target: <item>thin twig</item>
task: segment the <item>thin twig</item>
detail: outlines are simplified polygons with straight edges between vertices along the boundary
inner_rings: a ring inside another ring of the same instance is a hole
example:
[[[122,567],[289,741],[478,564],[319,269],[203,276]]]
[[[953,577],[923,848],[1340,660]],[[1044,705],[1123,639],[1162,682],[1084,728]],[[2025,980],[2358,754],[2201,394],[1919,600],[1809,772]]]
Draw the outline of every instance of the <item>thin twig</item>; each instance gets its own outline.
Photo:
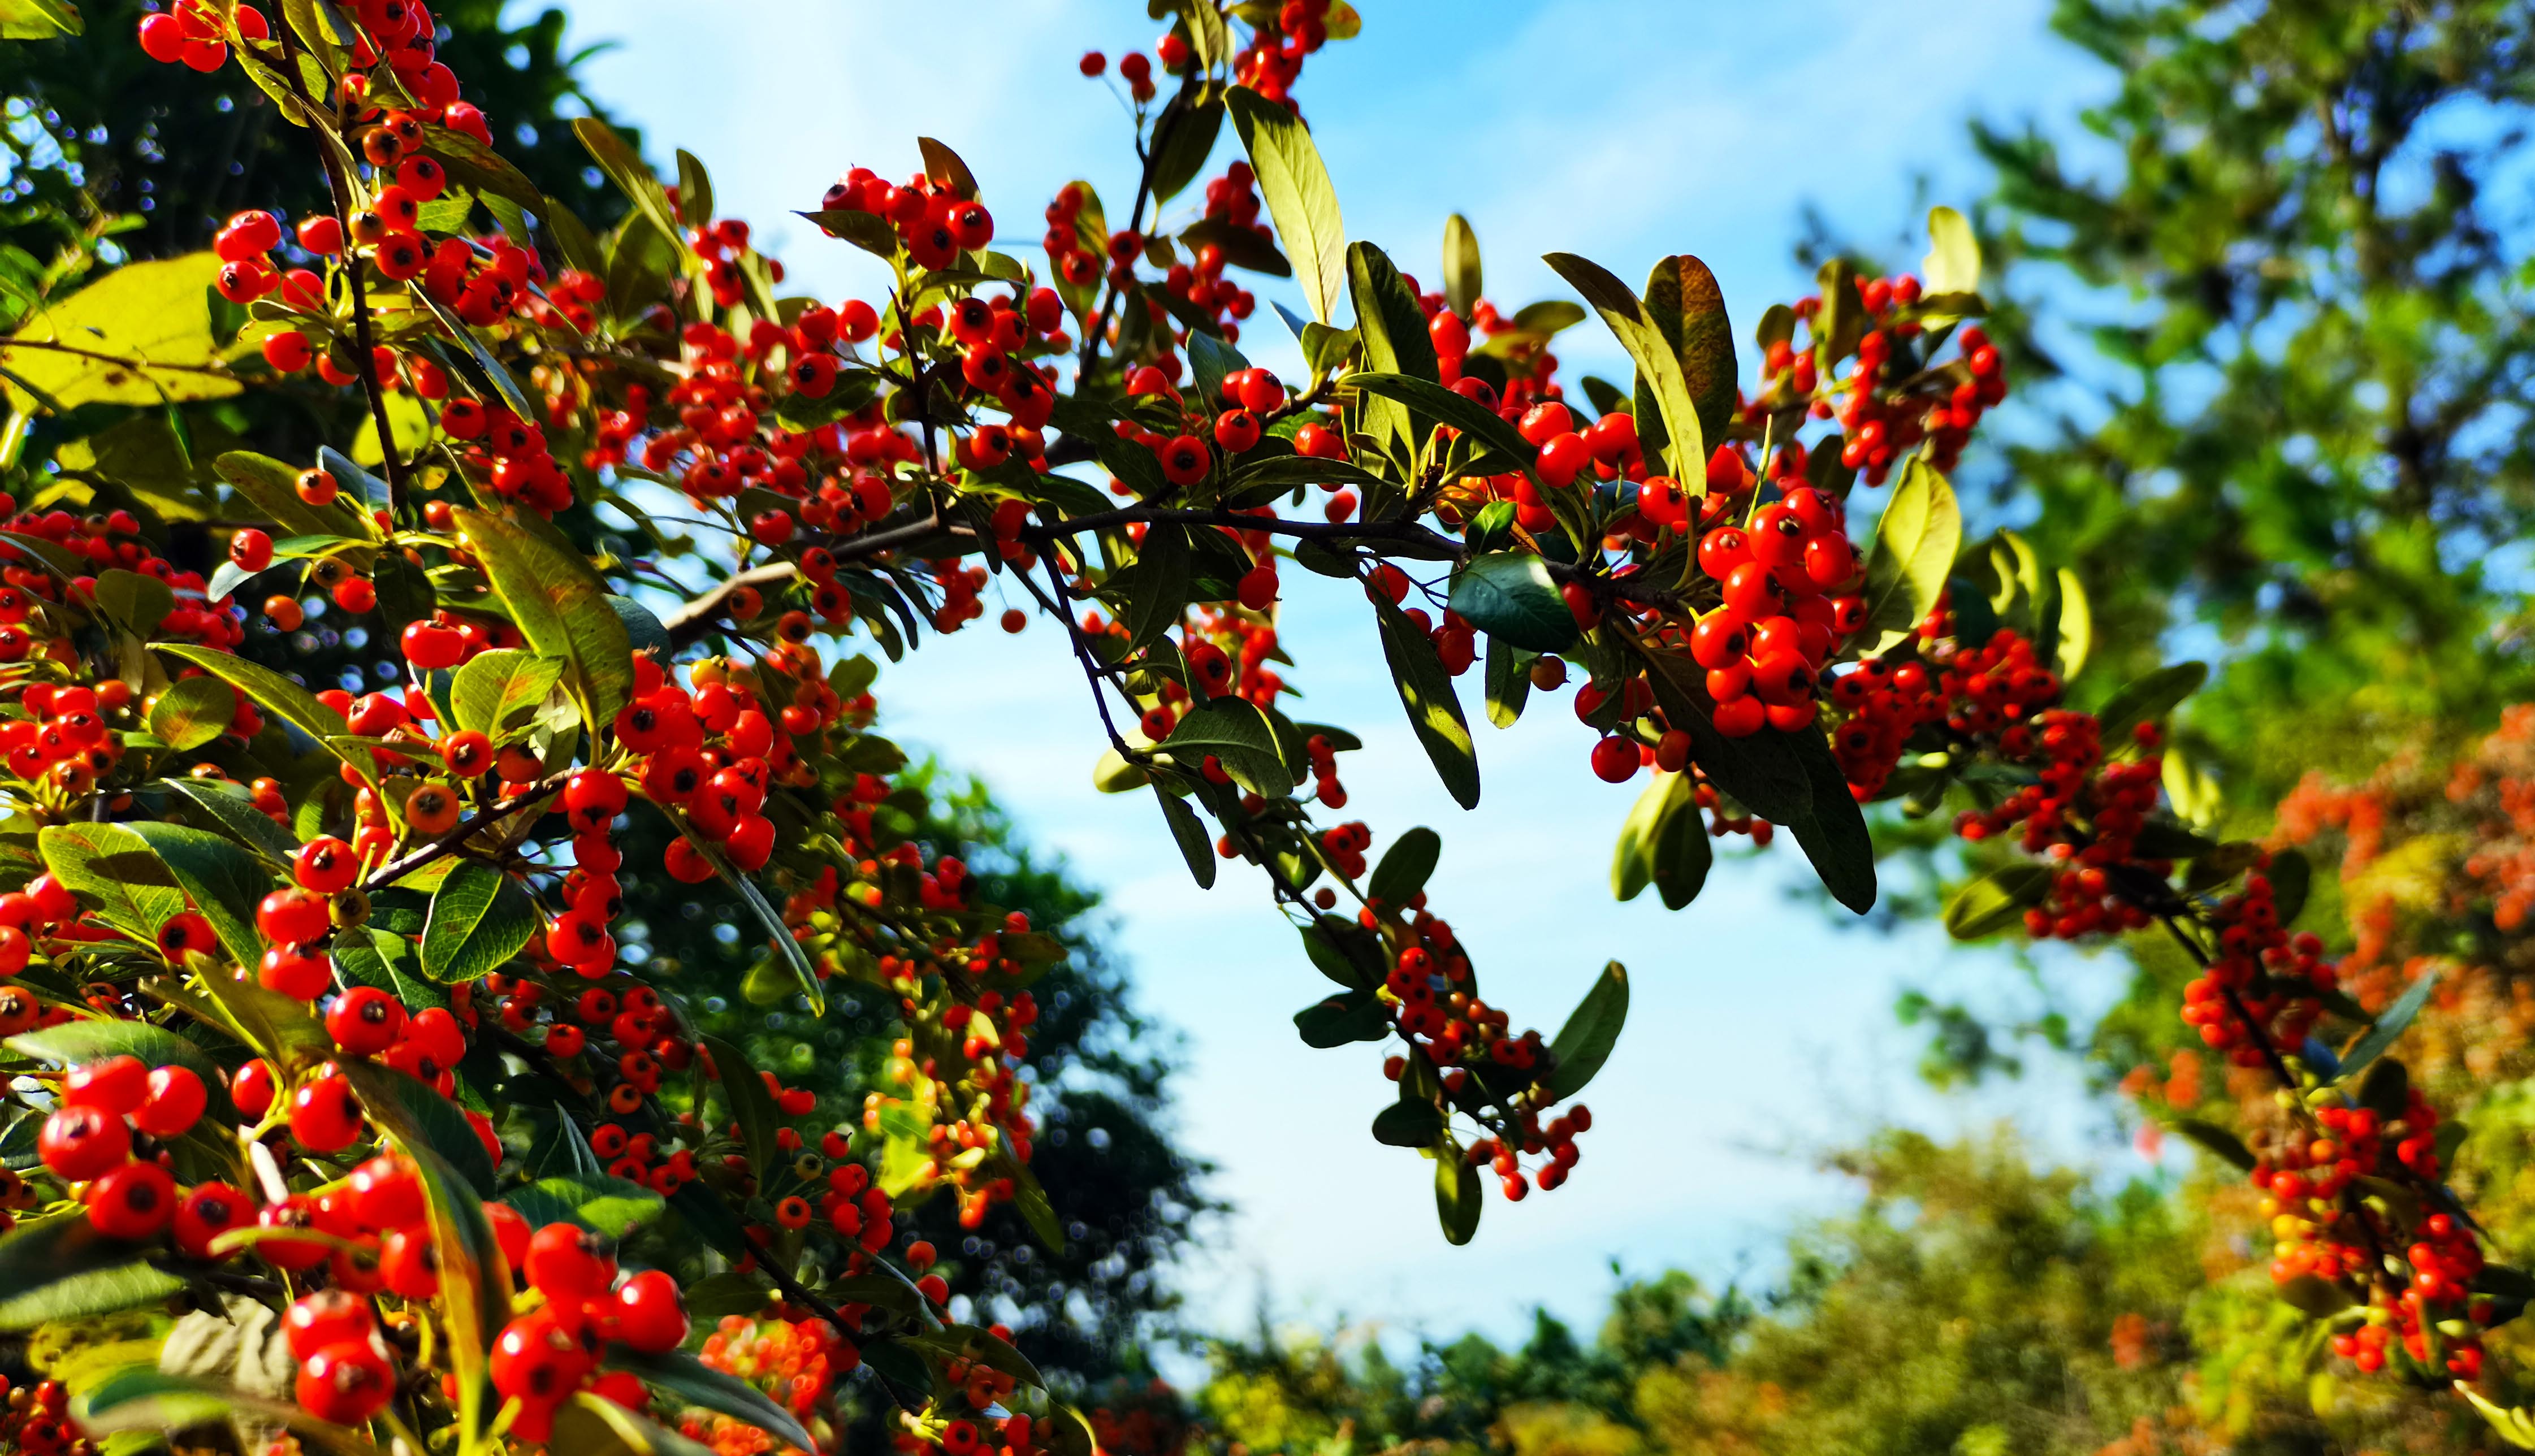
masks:
[[[358,887],[365,893],[372,893],[459,850],[464,842],[491,822],[513,815],[533,810],[561,789],[576,770],[563,771],[543,779],[521,794],[501,800],[473,814],[430,843],[375,870]]]

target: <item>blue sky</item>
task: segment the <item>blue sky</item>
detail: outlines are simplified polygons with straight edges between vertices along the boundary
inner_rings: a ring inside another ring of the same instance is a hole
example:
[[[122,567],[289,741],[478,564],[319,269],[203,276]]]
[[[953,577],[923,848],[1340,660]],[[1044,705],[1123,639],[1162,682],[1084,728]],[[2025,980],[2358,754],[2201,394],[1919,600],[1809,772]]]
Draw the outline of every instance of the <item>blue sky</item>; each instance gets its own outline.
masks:
[[[1356,816],[1384,836],[1430,823],[1448,845],[1431,893],[1474,950],[1491,1000],[1552,1032],[1606,958],[1628,963],[1636,994],[1630,1028],[1586,1099],[1597,1120],[1572,1183],[1515,1207],[1494,1199],[1474,1244],[1451,1249],[1435,1232],[1427,1163],[1362,1131],[1389,1095],[1376,1049],[1308,1050],[1288,1018],[1324,991],[1253,875],[1227,874],[1210,894],[1193,886],[1148,800],[1098,796],[1087,777],[1103,741],[1056,631],[961,633],[881,677],[886,730],[984,778],[1028,832],[1105,894],[1143,1004],[1185,1037],[1178,1129],[1236,1214],[1210,1230],[1178,1278],[1199,1326],[1246,1327],[1263,1297],[1280,1318],[1371,1320],[1394,1331],[1519,1330],[1534,1304],[1584,1320],[1597,1316],[1614,1260],[1637,1273],[1682,1264],[1717,1281],[1768,1267],[1791,1218],[1837,1206],[1846,1190],[1811,1170],[1811,1153],[1883,1121],[1958,1130],[2012,1117],[2049,1150],[2123,1161],[2062,1068],[1984,1097],[1940,1099],[1914,1080],[1915,1044],[1890,1015],[1903,985],[1953,998],[2009,986],[2005,960],[1954,950],[1930,927],[1880,937],[1838,928],[1785,851],[1722,869],[1688,912],[1610,899],[1609,843],[1635,793],[1595,781],[1562,694],[1506,733],[1478,724],[1484,800],[1465,815],[1443,793],[1400,719],[1360,599],[1336,584],[1291,571],[1282,630],[1310,716],[1355,727],[1368,747],[1343,764]],[[1564,292],[1537,257],[1563,248],[1635,277],[1664,253],[1698,252],[1719,275],[1736,320],[1808,289],[1787,252],[1808,204],[1857,238],[1897,239],[1929,199],[1968,205],[1981,183],[1963,134],[1969,116],[2071,118],[2107,81],[2046,32],[2047,0],[1758,6],[1699,0],[1575,0],[1559,5],[1361,0],[1365,34],[1313,58],[1300,89],[1349,227],[1431,280],[1444,215],[1463,212],[1482,240],[1490,296],[1508,307]],[[918,134],[946,140],[967,159],[1007,236],[1034,257],[1040,208],[1069,177],[1086,175],[1117,208],[1133,191],[1127,117],[1109,90],[1075,75],[1079,52],[1149,44],[1159,29],[1133,0],[961,0],[957,28],[926,7],[768,0],[700,15],[687,0],[579,0],[573,41],[621,41],[585,73],[603,104],[644,126],[658,161],[682,145],[710,164],[722,212],[751,218],[800,287],[833,301],[879,281],[867,259],[791,217],[849,165],[912,171]],[[2117,988],[2110,964],[2053,962],[2054,986],[2082,1007]],[[1627,376],[1609,337],[1580,328],[1562,340],[1571,371]],[[1244,345],[1255,361],[1300,374],[1290,341],[1263,307]]]

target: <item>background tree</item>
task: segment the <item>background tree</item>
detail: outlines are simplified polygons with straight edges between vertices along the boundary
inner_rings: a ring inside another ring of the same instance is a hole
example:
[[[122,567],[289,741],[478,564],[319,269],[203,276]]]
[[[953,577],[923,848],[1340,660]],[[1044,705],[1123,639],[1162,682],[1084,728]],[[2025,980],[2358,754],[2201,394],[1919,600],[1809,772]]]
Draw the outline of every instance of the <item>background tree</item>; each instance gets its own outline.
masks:
[[[2063,146],[2048,126],[1974,126],[1973,143],[1998,175],[1980,221],[2013,306],[2006,333],[2019,371],[2053,383],[2021,397],[2022,425],[1984,470],[2037,551],[2078,571],[2104,639],[2133,667],[2147,665],[2158,641],[2214,632],[2223,648],[2211,686],[2193,702],[2182,743],[2214,773],[2237,811],[2257,821],[2308,768],[2359,773],[2433,724],[2450,746],[2489,726],[2529,688],[2522,576],[2508,555],[2535,518],[2535,458],[2522,428],[2535,380],[2535,333],[2514,176],[2527,157],[2535,17],[2505,0],[2428,5],[2402,0],[2279,0],[2252,8],[2203,0],[2063,0],[2052,27],[2120,79],[2115,98],[2084,113],[2082,145]]]

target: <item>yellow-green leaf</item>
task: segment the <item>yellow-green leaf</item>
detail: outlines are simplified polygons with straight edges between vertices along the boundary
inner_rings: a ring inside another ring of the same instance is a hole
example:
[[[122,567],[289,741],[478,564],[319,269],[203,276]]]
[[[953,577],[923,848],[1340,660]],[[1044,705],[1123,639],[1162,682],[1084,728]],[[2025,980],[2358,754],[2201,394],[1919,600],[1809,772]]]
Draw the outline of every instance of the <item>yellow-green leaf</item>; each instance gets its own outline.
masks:
[[[1884,629],[1876,650],[1884,651],[1907,636],[1938,600],[1960,547],[1961,519],[1957,500],[1944,476],[1919,456],[1911,456],[1880,518],[1867,566],[1866,598],[1869,626]]]
[[[0,39],[49,39],[84,34],[84,22],[78,10],[66,0],[0,0]]]
[[[1585,302],[1599,314],[1638,365],[1640,388],[1653,397],[1671,460],[1670,472],[1693,496],[1704,494],[1703,432],[1675,347],[1654,321],[1645,304],[1605,269],[1575,254],[1551,253],[1543,259],[1584,297]],[[1640,430],[1649,422],[1640,418]]]
[[[242,385],[217,362],[206,290],[223,263],[209,251],[167,260],[131,264],[115,269],[68,298],[36,311],[15,334],[0,342],[0,369],[7,370],[6,394],[12,407],[31,411],[42,398],[62,408],[101,402],[134,405],[222,397],[240,393]]]
[[[1282,106],[1246,88],[1231,91],[1226,100],[1282,246],[1316,320],[1329,325],[1335,301],[1345,286],[1344,228],[1339,207],[1324,163],[1305,126]]]
[[[154,942],[162,924],[185,909],[186,895],[166,866],[140,836],[127,827],[113,823],[76,822],[42,827],[36,844],[48,870],[65,887],[97,905],[96,915],[107,924],[145,941]]]
[[[1933,207],[1928,217],[1931,249],[1923,263],[1923,290],[1930,295],[1976,292],[1979,288],[1982,263],[1979,247],[1967,218],[1951,207]]]
[[[504,516],[464,508],[456,513],[460,525],[474,548],[493,588],[531,646],[540,654],[562,658],[569,666],[565,680],[593,732],[607,725],[630,699],[634,679],[631,646],[623,620],[609,602],[607,586],[582,556]]]
[[[372,751],[358,740],[348,738],[344,717],[284,676],[233,654],[193,644],[159,643],[155,649],[205,669],[246,694],[255,702],[329,748],[366,777],[375,782],[377,770]]]

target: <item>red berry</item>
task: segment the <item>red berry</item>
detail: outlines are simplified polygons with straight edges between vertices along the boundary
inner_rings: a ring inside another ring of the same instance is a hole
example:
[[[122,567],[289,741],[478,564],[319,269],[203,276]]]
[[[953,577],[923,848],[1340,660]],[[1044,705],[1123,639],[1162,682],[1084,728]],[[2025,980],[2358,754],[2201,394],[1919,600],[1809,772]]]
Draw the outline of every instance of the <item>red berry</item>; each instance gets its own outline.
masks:
[[[1630,739],[1614,735],[1602,739],[1595,744],[1591,754],[1591,765],[1596,775],[1606,782],[1615,783],[1625,782],[1636,774],[1641,762],[1638,745]]]
[[[121,1116],[94,1106],[65,1106],[51,1113],[37,1136],[37,1151],[45,1167],[66,1182],[88,1182],[130,1159],[130,1133]]]
[[[179,1203],[174,1214],[172,1236],[178,1252],[191,1259],[211,1258],[210,1243],[220,1234],[249,1223],[252,1205],[246,1195],[226,1183],[213,1183],[198,1185]]]
[[[1533,406],[1524,413],[1518,426],[1519,433],[1526,442],[1536,447],[1544,447],[1556,437],[1573,432],[1574,426],[1572,413],[1562,402],[1548,401]]]
[[[304,1361],[293,1387],[298,1404],[316,1419],[341,1426],[363,1426],[384,1409],[395,1391],[394,1371],[385,1355],[371,1343],[346,1341],[320,1349]]]
[[[361,1120],[360,1106],[349,1081],[339,1072],[329,1072],[313,1078],[293,1092],[288,1122],[293,1139],[306,1151],[323,1154],[338,1151],[351,1143],[358,1135]]]
[[[570,1223],[553,1223],[538,1229],[529,1241],[524,1268],[531,1285],[552,1300],[586,1301],[605,1295],[616,1271],[612,1245],[598,1236]]]
[[[148,1097],[150,1068],[134,1056],[120,1055],[71,1068],[63,1078],[61,1101],[65,1107],[93,1107],[119,1118],[135,1112]]]
[[[161,1138],[183,1135],[200,1120],[208,1104],[208,1091],[200,1076],[187,1066],[170,1064],[150,1069],[147,1098],[131,1117],[138,1130]]]
[[[301,888],[317,895],[332,895],[351,886],[359,873],[359,858],[352,845],[334,836],[319,836],[300,847],[293,859],[293,878]]]
[[[682,1344],[691,1328],[677,1285],[671,1276],[656,1269],[634,1274],[616,1293],[613,1311],[618,1338],[641,1353],[661,1354]]]
[[[355,986],[337,998],[324,1016],[326,1028],[340,1050],[351,1056],[367,1056],[385,1052],[402,1038],[407,1018],[405,1007],[390,993],[372,986]]]
[[[91,1224],[105,1237],[134,1242],[151,1238],[168,1227],[176,1211],[177,1197],[172,1177],[155,1162],[126,1162],[99,1176],[89,1187],[84,1200]]]

